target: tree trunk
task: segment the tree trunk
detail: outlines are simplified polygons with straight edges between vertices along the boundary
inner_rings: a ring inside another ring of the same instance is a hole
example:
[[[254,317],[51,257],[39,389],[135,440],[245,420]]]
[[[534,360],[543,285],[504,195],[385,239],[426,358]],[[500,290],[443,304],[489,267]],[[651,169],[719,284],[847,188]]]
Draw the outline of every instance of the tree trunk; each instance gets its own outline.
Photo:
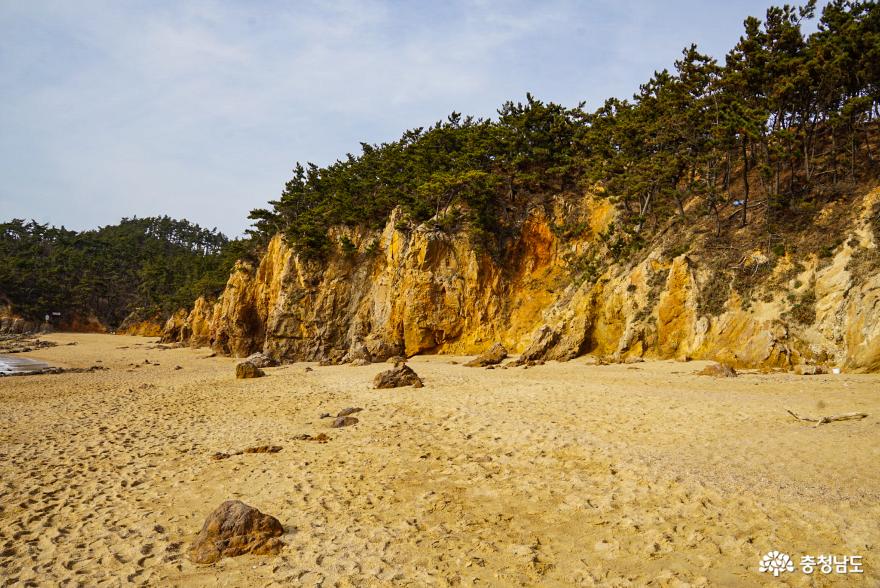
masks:
[[[741,226],[744,227],[747,225],[747,220],[749,193],[749,175],[750,169],[747,145],[747,140],[744,136],[742,144],[742,152],[744,163],[743,181],[744,187],[744,193],[741,205],[742,207],[742,215]]]

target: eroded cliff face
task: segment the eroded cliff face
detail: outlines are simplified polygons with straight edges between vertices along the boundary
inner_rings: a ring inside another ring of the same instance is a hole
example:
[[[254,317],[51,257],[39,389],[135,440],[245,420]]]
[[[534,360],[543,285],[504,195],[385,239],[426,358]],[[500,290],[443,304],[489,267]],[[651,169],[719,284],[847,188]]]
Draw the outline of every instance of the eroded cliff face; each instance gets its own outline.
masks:
[[[2,302],[0,306],[0,335],[15,335],[40,332],[45,333],[57,330],[85,333],[104,333],[107,329],[95,316],[84,317],[75,315],[61,319],[53,318],[48,322],[26,319],[16,314],[10,303]],[[158,335],[162,332],[160,327],[155,334]]]
[[[6,302],[0,297],[0,335],[5,335],[22,334],[36,331],[41,327],[36,322],[27,320],[15,314],[10,303]]]
[[[880,367],[880,264],[866,265],[865,260],[880,258],[876,233],[870,225],[876,222],[880,190],[874,190],[858,203],[859,212],[832,255],[820,259],[814,255],[797,263],[788,256],[781,258],[764,284],[756,288],[748,305],[733,289],[725,298],[722,312],[715,315],[701,311],[700,301],[711,296],[720,285],[710,280],[706,253],[682,255],[666,261],[656,251],[628,271],[613,266],[595,282],[570,287],[545,313],[546,321],[524,353],[524,357],[564,359],[589,352],[619,360],[635,357],[674,359],[713,359],[741,367],[790,368],[804,363],[839,367],[852,371],[877,371]],[[743,271],[755,270],[770,260],[758,250],[742,258]],[[810,300],[809,318],[798,321],[798,311],[806,298]]]
[[[465,235],[450,235],[421,226],[408,233],[395,228],[400,218],[394,214],[380,234],[337,231],[333,237],[348,236],[360,252],[354,253],[337,252],[321,265],[295,256],[279,236],[273,239],[258,267],[237,266],[219,300],[211,307],[201,298],[189,314],[177,313],[165,327],[166,341],[185,341],[198,345],[207,343],[219,351],[242,357],[258,349],[280,358],[315,359],[351,355],[382,359],[397,354],[477,352],[497,339],[514,348],[527,339],[544,309],[554,301],[554,292],[563,286],[567,273],[557,254],[557,243],[543,214],[527,219],[506,263],[500,264],[474,246]]]
[[[638,263],[606,265],[588,280],[573,274],[570,262],[598,247],[599,236],[614,219],[614,209],[606,200],[587,197],[573,211],[560,204],[530,212],[501,257],[492,259],[463,232],[446,233],[430,224],[402,231],[399,213],[393,214],[381,233],[334,229],[334,242],[346,237],[355,247],[347,252],[340,246],[323,264],[304,260],[275,236],[258,266],[237,265],[220,299],[213,303],[199,299],[190,313],[180,312],[166,323],[164,340],[212,346],[216,351],[242,357],[260,349],[281,360],[381,360],[396,354],[442,353],[475,354],[497,341],[526,359],[569,359],[589,352],[622,361],[632,357],[715,359],[743,367],[790,367],[804,363],[827,364],[851,370],[880,370],[880,280],[875,263],[878,241],[871,224],[880,195],[877,189],[858,201],[859,209],[842,244],[829,257],[794,260],[786,256],[774,261],[771,278],[756,288],[747,302],[734,290],[724,291],[721,308],[709,313],[701,302],[718,292],[707,253],[698,251],[670,258],[658,250],[648,252]],[[576,212],[588,227],[577,238],[561,239],[552,228]],[[768,258],[759,250],[742,258],[741,270],[767,268]],[[809,299],[809,320],[795,319],[802,310]]]

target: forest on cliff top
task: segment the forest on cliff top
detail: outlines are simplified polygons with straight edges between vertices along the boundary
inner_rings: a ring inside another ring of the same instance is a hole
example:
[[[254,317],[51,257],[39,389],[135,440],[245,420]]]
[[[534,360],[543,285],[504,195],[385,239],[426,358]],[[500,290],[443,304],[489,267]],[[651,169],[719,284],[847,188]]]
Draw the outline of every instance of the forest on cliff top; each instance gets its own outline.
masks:
[[[525,103],[506,102],[498,111],[497,121],[453,114],[432,126],[407,130],[398,141],[376,145],[362,143],[360,155],[349,155],[325,167],[297,164],[280,198],[251,213],[255,242],[264,242],[279,231],[303,254],[319,259],[335,247],[352,248],[351,242],[332,243],[327,228],[340,225],[380,228],[397,206],[406,214],[401,227],[431,221],[441,231],[468,230],[489,254],[500,254],[529,209],[547,203],[549,195],[579,198],[586,192],[613,200],[620,212],[617,222],[602,238],[616,259],[632,254],[672,220],[711,219],[716,234],[759,223],[763,235],[808,218],[810,211],[878,176],[877,121],[880,104],[880,5],[871,1],[833,0],[817,15],[815,0],[800,6],[770,7],[763,19],[747,17],[742,37],[720,63],[691,44],[669,70],[658,71],[631,100],[609,99],[595,112],[543,102],[528,94]],[[575,217],[558,229],[561,236],[576,237],[587,225]],[[805,22],[818,17],[817,30],[808,36],[803,29]]]

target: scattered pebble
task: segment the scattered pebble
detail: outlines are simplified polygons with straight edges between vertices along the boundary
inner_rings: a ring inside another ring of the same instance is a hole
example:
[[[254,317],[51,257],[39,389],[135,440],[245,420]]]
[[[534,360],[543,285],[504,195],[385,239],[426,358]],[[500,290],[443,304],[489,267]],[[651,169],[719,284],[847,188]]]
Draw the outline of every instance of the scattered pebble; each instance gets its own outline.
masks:
[[[211,459],[215,461],[224,460],[236,455],[263,453],[277,453],[282,450],[282,446],[268,445],[262,445],[248,448],[230,453],[222,452],[217,452],[211,455]]]
[[[307,441],[312,441],[322,443],[327,443],[331,438],[324,433],[321,433],[313,437],[308,434],[301,434],[294,437],[294,440]]]
[[[244,450],[244,453],[277,453],[282,450],[282,446],[268,445],[263,445],[261,446],[251,447]]]
[[[342,417],[357,413],[362,411],[364,409],[357,407],[350,407],[342,410],[335,416]]]
[[[335,419],[331,424],[331,428],[339,428],[354,425],[360,421],[357,418],[348,416],[342,416]]]

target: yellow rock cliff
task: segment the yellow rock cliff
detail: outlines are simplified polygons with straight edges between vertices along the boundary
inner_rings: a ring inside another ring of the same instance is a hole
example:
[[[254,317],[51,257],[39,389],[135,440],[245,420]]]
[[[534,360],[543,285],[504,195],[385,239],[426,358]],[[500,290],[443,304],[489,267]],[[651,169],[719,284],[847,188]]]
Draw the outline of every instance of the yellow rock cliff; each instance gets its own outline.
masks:
[[[380,233],[339,228],[330,231],[334,241],[346,236],[356,251],[337,249],[323,262],[308,261],[291,250],[280,235],[272,239],[258,266],[239,262],[218,301],[197,300],[192,311],[175,314],[165,326],[164,340],[211,346],[219,352],[241,357],[260,350],[280,359],[344,361],[361,358],[379,361],[396,354],[443,353],[476,354],[497,342],[526,359],[569,359],[589,352],[621,361],[633,357],[714,359],[742,367],[790,367],[804,362],[826,364],[853,370],[880,370],[880,277],[873,269],[855,278],[849,270],[855,256],[876,252],[877,244],[868,220],[880,192],[876,189],[860,200],[864,212],[856,218],[845,243],[824,263],[808,259],[795,279],[783,287],[758,286],[759,297],[747,304],[732,290],[716,315],[701,310],[700,300],[719,285],[710,282],[704,253],[693,252],[669,258],[654,249],[633,265],[608,264],[592,279],[575,279],[568,264],[572,256],[589,254],[614,218],[614,209],[606,200],[586,198],[583,205],[589,230],[578,238],[562,240],[552,228],[570,211],[531,211],[501,257],[493,258],[475,245],[465,232],[447,233],[430,224],[403,231],[397,210]],[[814,294],[815,320],[807,326],[791,319],[793,301],[810,287]],[[768,258],[758,250],[743,258],[743,267],[760,267]],[[782,258],[774,272],[793,271],[791,260]]]

